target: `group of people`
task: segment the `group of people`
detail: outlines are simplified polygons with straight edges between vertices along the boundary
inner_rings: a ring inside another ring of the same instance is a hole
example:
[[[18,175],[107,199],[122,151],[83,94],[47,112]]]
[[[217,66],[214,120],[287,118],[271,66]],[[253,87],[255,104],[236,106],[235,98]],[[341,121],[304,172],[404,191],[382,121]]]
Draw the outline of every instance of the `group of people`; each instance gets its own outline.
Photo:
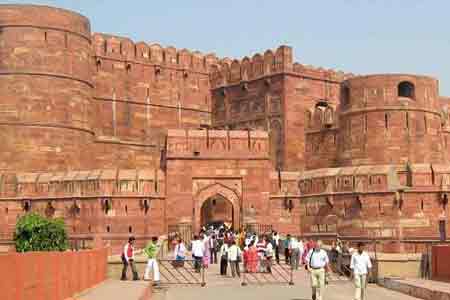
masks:
[[[266,272],[271,272],[273,263],[280,263],[280,248],[284,248],[285,263],[291,265],[293,270],[297,270],[303,264],[310,275],[312,291],[312,300],[323,300],[327,274],[330,270],[330,259],[321,241],[302,240],[287,234],[286,239],[281,239],[277,232],[259,236],[254,233],[244,232],[235,232],[226,228],[210,228],[203,230],[193,238],[190,246],[196,272],[200,272],[202,267],[207,269],[210,264],[220,263],[220,275],[226,276],[229,265],[232,277],[240,276],[240,265],[242,261],[244,270],[249,273]],[[369,272],[372,267],[370,257],[364,250],[364,244],[358,243],[357,250],[351,249],[351,261],[350,266],[355,287],[355,300],[366,300],[365,295]],[[142,251],[148,259],[143,279],[150,280],[150,272],[153,271],[153,279],[154,285],[159,285],[160,277],[157,256],[162,242],[154,236]],[[134,260],[135,251],[134,246],[135,238],[131,237],[124,247],[122,255],[123,268],[121,280],[125,280],[128,267],[132,270],[133,280],[139,280]],[[188,249],[181,238],[177,237],[173,245],[174,267],[182,266],[187,256]],[[331,248],[330,254],[343,251],[341,243],[337,241]]]
[[[312,291],[312,300],[323,300],[326,282],[326,276],[329,271],[330,273],[330,261],[327,252],[322,247],[322,243],[319,239],[308,252],[305,258],[306,268],[310,274]],[[355,286],[355,293],[354,300],[366,300],[366,290],[369,274],[372,267],[370,256],[364,250],[364,244],[358,242],[357,249],[352,252],[350,263],[350,269],[353,271],[351,275]]]
[[[158,237],[152,237],[150,243],[149,241],[143,250],[137,251],[135,248],[135,237],[131,236],[128,240],[123,249],[121,256],[123,266],[122,271],[121,280],[127,280],[127,271],[129,266],[132,272],[133,280],[140,280],[139,274],[138,274],[135,262],[135,255],[139,253],[144,253],[147,258],[147,263],[144,275],[142,280],[150,280],[150,273],[153,272],[153,285],[159,285],[160,281],[160,276],[159,267],[157,259],[161,246],[161,242]]]
[[[196,272],[200,272],[201,267],[207,269],[211,263],[212,264],[220,263],[220,275],[226,275],[227,273],[228,266],[230,266],[232,277],[240,276],[240,271],[239,264],[242,258],[242,252],[237,242],[239,234],[223,226],[218,228],[211,227],[208,229],[204,228],[198,235],[195,235],[191,243],[192,255]]]

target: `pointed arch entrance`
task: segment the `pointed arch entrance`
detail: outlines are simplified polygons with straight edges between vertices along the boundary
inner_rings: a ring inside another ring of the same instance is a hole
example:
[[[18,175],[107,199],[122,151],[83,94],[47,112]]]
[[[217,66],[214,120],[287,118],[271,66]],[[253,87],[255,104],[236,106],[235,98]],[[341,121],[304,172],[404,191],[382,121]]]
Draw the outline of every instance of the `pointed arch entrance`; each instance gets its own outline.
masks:
[[[203,225],[210,221],[220,221],[231,222],[234,228],[236,229],[240,227],[240,198],[234,190],[219,183],[214,184],[204,188],[198,192],[195,198],[194,221],[194,231],[198,232]]]
[[[229,200],[218,194],[204,201],[200,213],[200,225],[204,226],[209,224],[218,223],[234,224],[234,217],[233,204]]]

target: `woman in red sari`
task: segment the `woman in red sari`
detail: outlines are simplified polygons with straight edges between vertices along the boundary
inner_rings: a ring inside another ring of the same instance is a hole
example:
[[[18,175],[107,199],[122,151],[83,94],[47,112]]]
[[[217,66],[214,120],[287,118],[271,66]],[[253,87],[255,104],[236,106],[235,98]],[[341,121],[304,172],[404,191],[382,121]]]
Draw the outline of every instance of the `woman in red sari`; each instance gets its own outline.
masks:
[[[247,271],[250,273],[256,273],[259,259],[258,256],[257,249],[254,244],[254,241],[250,242],[250,243],[248,247],[247,262]]]

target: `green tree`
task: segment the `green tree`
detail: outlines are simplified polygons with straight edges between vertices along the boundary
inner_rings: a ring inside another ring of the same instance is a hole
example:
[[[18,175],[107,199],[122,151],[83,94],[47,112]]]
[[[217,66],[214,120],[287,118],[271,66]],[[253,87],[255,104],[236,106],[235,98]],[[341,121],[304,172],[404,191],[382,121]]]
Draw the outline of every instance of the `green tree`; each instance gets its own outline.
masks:
[[[47,219],[35,213],[23,215],[17,222],[14,237],[17,252],[40,251],[65,251],[68,247],[68,238],[66,233],[64,220],[60,219]]]

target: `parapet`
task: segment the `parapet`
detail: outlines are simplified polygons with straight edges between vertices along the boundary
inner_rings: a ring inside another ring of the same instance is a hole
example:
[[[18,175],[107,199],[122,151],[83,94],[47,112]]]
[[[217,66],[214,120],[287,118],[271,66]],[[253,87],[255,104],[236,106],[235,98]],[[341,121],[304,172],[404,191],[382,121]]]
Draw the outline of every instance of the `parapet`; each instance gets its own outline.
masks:
[[[53,7],[36,5],[0,4],[0,27],[17,26],[23,26],[49,29],[62,30],[80,35],[90,40],[90,23],[87,18],[73,11]]]
[[[436,110],[440,109],[441,105],[438,90],[438,81],[431,77],[421,75],[407,74],[373,74],[375,75],[356,76],[345,81],[345,88],[348,90],[344,94],[342,106],[343,110],[352,109],[359,109],[365,107],[396,106],[415,107],[419,107]]]
[[[211,72],[211,77],[212,87],[218,87],[230,84],[235,84],[243,81],[252,80],[264,76],[276,73],[283,72],[292,71],[293,61],[292,47],[282,45],[274,51],[270,50],[265,51],[264,54],[257,53],[253,55],[251,59],[249,57],[245,57],[240,61],[236,59],[232,60],[228,58],[221,59]]]
[[[41,173],[8,173],[0,174],[0,196],[4,198],[37,199],[43,199],[67,197],[85,197],[134,196],[142,196],[159,197],[164,190],[165,175],[161,170],[153,169],[97,169],[95,170]]]
[[[93,42],[94,52],[97,57],[108,57],[114,59],[121,59],[129,61],[137,61],[162,66],[170,67],[192,71],[208,73],[212,66],[216,64],[218,60],[215,54],[204,54],[198,51],[190,51],[186,49],[182,49],[178,50],[171,46],[165,48],[158,44],[148,44],[144,42],[139,42],[135,43],[128,38],[99,33],[95,33],[92,38]]]
[[[394,192],[399,186],[398,174],[395,165],[374,165],[370,166],[347,167],[335,168],[327,168],[304,171],[299,178],[299,188],[302,195],[328,194],[343,193],[385,192],[388,191]]]
[[[193,159],[269,159],[269,148],[268,133],[264,131],[247,131],[207,130],[188,130],[178,129],[176,130],[168,130],[167,139],[167,146],[166,150],[168,159],[188,158]]]
[[[302,76],[316,79],[341,82],[355,76],[353,73],[346,73],[342,71],[338,70],[330,69],[325,69],[320,67],[316,67],[309,65],[305,65],[298,63],[294,63],[293,68],[293,72]]]
[[[281,73],[290,73],[296,75],[322,80],[336,81],[340,82],[353,76],[353,74],[340,71],[318,68],[293,62],[293,51],[291,47],[283,45],[274,50],[266,50],[264,54],[256,53],[251,58],[245,57],[241,60],[226,58],[221,59],[212,69],[211,74],[211,84],[213,88],[217,88],[232,84],[254,80],[266,76]]]

